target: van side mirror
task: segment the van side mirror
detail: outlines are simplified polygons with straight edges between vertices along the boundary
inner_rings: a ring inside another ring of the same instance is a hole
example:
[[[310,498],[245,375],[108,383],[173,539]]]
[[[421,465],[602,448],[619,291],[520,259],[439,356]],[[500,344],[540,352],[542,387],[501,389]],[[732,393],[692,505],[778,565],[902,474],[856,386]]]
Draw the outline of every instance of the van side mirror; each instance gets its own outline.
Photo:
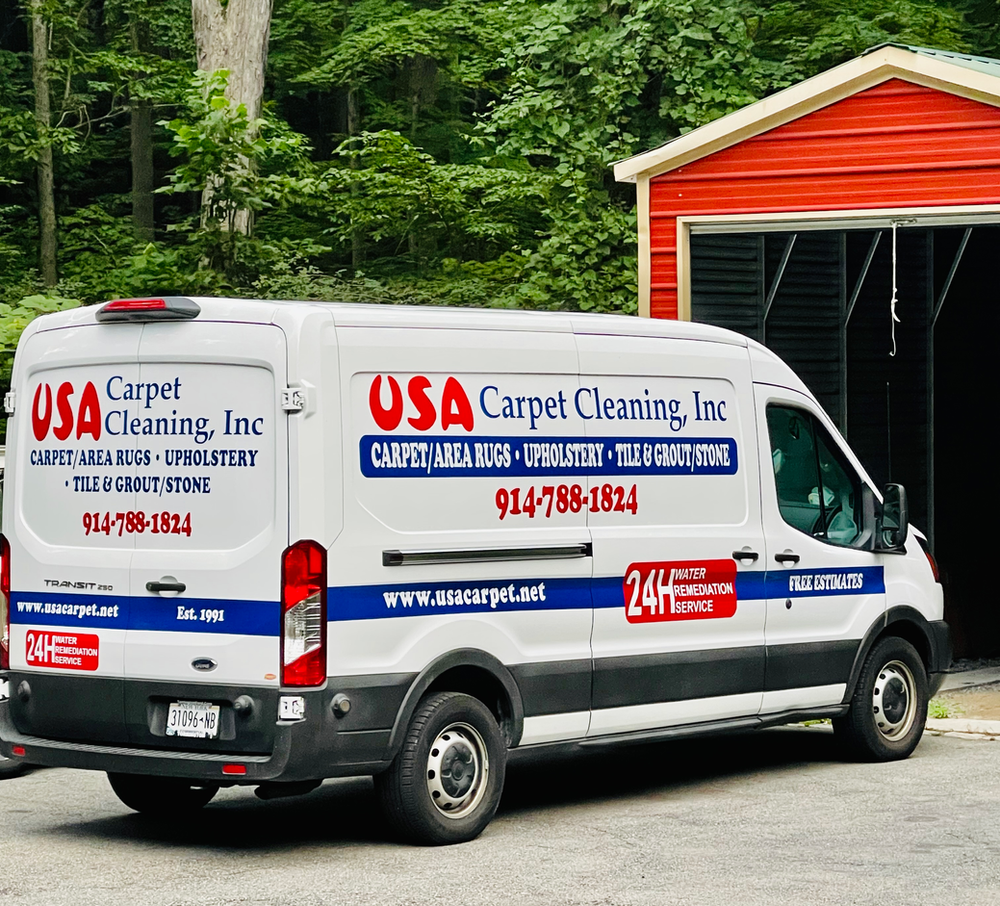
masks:
[[[878,522],[876,537],[876,551],[885,552],[902,552],[908,533],[908,509],[905,489],[901,484],[889,483],[883,487],[883,501],[881,517]]]

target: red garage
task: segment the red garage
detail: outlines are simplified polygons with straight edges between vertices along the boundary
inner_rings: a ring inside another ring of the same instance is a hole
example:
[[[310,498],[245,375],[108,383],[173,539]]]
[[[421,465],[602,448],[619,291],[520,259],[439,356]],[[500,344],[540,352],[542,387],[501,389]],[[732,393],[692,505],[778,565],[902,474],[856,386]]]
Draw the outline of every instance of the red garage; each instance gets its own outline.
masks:
[[[1000,381],[994,357],[1000,317],[1000,281],[991,269],[994,254],[1000,253],[1000,61],[918,48],[882,45],[847,63],[615,166],[616,179],[636,182],[638,203],[640,312],[646,316],[701,320],[738,330],[775,350],[799,372],[858,452],[876,482],[899,481],[908,489],[913,522],[926,530],[945,579],[947,617],[954,628],[957,654],[1000,653],[1000,608],[988,566],[994,545],[988,520],[1000,509],[1000,475],[991,470],[1000,448],[993,419]]]

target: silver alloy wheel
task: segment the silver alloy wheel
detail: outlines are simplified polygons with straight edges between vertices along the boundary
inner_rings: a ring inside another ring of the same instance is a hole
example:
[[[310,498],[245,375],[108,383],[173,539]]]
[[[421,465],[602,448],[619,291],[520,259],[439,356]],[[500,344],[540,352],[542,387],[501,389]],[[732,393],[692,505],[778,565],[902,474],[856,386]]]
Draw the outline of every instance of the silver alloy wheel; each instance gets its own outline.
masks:
[[[872,701],[873,715],[879,732],[886,740],[896,740],[906,736],[913,724],[916,717],[917,703],[916,684],[911,670],[901,660],[892,660],[883,666],[876,678],[873,690]]]
[[[450,725],[440,732],[431,745],[427,763],[427,787],[432,801],[440,814],[450,818],[461,818],[475,810],[486,791],[489,772],[489,759],[486,746],[479,732],[468,723],[456,723]]]

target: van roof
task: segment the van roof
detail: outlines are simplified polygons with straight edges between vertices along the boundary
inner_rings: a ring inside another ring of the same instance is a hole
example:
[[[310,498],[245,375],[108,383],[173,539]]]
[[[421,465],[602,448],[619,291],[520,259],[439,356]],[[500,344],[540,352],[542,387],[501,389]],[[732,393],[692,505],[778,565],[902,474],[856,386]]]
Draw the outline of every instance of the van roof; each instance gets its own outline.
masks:
[[[721,328],[699,323],[643,318],[613,314],[509,310],[351,303],[263,300],[187,296],[201,307],[200,320],[271,324],[279,307],[321,308],[332,312],[336,325],[347,327],[380,327],[537,331],[694,339],[746,347],[748,340],[741,335]],[[36,330],[49,330],[94,323],[99,304],[48,315],[34,325]]]

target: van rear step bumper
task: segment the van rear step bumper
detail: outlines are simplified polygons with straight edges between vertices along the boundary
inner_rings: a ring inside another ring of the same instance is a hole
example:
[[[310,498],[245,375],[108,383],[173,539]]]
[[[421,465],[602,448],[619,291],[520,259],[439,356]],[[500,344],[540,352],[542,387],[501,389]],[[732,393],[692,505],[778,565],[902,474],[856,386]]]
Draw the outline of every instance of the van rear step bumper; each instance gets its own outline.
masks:
[[[93,699],[87,684],[95,679],[16,672],[8,674],[11,699],[0,702],[0,753],[29,764],[69,767],[132,774],[144,774],[252,785],[267,781],[293,782],[377,773],[388,766],[391,729],[399,705],[413,677],[343,678],[313,690],[235,687],[209,687],[186,684],[166,690],[162,684],[133,680],[124,683],[128,694],[152,703],[147,707],[150,735],[133,725],[119,733],[81,735],[80,726],[85,715],[70,703]],[[179,739],[154,732],[157,703],[165,695],[173,700],[212,700],[223,704],[247,695],[256,702],[255,713],[247,722],[248,736],[238,731],[245,719],[238,716],[236,736],[222,731],[218,740]],[[62,707],[46,707],[46,721],[31,720],[31,705],[37,691],[50,686],[50,680],[63,680],[46,691],[61,694]],[[277,720],[280,695],[301,695],[305,700],[304,720]],[[340,716],[330,707],[335,696],[347,693],[355,704],[349,715]],[[32,689],[27,707],[16,691],[26,681]],[[58,712],[72,718],[60,727]]]
[[[338,734],[335,740],[324,734],[318,722],[302,721],[278,724],[273,751],[269,754],[226,753],[152,749],[49,739],[22,734],[13,726],[7,701],[0,704],[0,751],[7,756],[34,765],[77,768],[129,774],[144,774],[252,785],[266,781],[293,782],[339,776],[355,776],[377,773],[388,766],[384,758],[390,730]],[[240,765],[246,773],[232,774],[223,767]],[[23,749],[23,755],[14,755],[15,745]]]

